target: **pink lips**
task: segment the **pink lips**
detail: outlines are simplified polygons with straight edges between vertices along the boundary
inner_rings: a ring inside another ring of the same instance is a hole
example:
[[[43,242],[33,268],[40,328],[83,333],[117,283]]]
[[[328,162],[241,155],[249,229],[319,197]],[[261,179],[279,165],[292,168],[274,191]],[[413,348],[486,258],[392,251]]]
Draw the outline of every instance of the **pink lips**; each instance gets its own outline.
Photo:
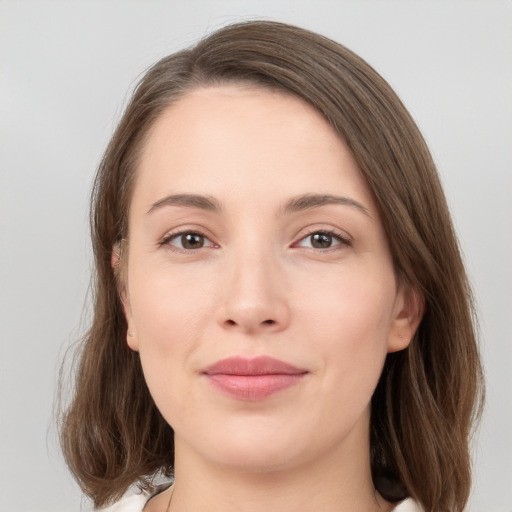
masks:
[[[237,356],[221,360],[209,366],[202,371],[212,386],[224,393],[238,399],[254,401],[261,400],[298,383],[307,374],[306,370],[297,368],[280,360],[265,356],[249,359]]]

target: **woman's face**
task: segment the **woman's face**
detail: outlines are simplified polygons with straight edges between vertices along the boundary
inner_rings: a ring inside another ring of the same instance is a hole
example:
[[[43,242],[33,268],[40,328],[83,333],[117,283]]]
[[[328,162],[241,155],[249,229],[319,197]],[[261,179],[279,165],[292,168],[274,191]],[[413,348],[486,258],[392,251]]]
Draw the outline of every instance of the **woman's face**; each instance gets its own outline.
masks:
[[[194,90],[166,110],[153,127],[143,149],[129,216],[129,251],[123,296],[130,334],[126,337],[131,348],[139,351],[147,384],[159,409],[174,430],[177,454],[186,452],[214,464],[252,471],[273,470],[311,462],[326,456],[359,457],[368,451],[369,403],[388,351],[404,348],[413,332],[410,295],[397,287],[392,260],[373,197],[347,147],[318,112],[297,97],[246,86],[227,85]]]

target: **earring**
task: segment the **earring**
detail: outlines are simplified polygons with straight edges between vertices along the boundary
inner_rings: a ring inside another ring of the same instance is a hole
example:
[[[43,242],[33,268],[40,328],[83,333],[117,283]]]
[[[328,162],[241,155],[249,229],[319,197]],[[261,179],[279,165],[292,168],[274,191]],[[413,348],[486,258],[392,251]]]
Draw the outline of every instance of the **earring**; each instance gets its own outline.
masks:
[[[128,332],[128,336],[130,337],[134,337],[134,333],[133,332],[129,330]]]

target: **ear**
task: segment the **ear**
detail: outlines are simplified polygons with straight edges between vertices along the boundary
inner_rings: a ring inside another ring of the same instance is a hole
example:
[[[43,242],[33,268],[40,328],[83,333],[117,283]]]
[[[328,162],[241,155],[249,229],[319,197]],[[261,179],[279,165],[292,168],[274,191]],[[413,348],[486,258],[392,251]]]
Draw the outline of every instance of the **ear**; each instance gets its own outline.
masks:
[[[122,255],[121,250],[121,242],[117,242],[112,248],[111,259],[111,264],[117,283],[119,296],[123,305],[123,308],[127,324],[127,332],[126,337],[128,346],[134,351],[139,351],[138,339],[136,335],[136,331],[134,327],[134,323],[126,280],[126,274],[123,272],[122,265],[125,264],[121,259]]]
[[[390,328],[388,339],[388,353],[403,350],[409,345],[423,317],[425,305],[423,297],[417,292],[410,287],[404,285],[399,288],[396,299],[392,322]]]

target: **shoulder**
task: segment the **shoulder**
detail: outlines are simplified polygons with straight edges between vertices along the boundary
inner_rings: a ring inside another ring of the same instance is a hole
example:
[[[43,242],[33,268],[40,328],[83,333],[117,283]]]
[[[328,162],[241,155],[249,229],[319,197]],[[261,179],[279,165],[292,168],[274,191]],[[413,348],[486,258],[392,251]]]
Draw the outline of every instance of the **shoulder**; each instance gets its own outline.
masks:
[[[399,503],[398,506],[393,509],[393,512],[423,512],[423,509],[413,500],[409,498]]]
[[[145,505],[151,496],[145,492],[141,492],[137,494],[132,494],[124,497],[120,500],[109,506],[96,509],[94,511],[101,512],[142,512]]]
[[[120,500],[109,506],[95,509],[96,512],[142,512],[149,499],[168,488],[170,484],[165,484],[154,487],[154,489],[150,491],[142,490],[132,491],[127,494]]]

